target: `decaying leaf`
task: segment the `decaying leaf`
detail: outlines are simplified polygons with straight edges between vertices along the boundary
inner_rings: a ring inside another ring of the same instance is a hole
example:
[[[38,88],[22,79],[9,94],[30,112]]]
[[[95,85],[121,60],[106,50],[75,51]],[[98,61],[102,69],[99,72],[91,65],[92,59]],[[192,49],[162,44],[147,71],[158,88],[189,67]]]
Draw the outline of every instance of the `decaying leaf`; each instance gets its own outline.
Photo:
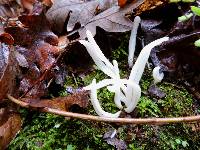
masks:
[[[80,106],[78,107],[86,108],[88,104],[88,93],[85,91],[81,91],[83,92],[75,93],[73,94],[65,97],[61,97],[55,98],[51,100],[47,100],[43,99],[44,100],[34,99],[24,99],[22,100],[28,103],[29,103],[30,107],[35,108],[43,108],[45,107],[52,108],[64,111],[69,111],[71,106],[76,105]]]
[[[166,0],[145,0],[143,4],[139,6],[136,10],[136,14],[138,15],[142,13],[156,8],[160,6],[162,6],[170,1]]]
[[[15,49],[14,53],[17,60],[20,66],[27,68],[21,76],[19,91],[25,93],[28,89],[32,88],[32,91],[29,92],[29,96],[39,97],[44,95],[47,91],[47,85],[49,80],[53,78],[54,75],[52,74],[47,77],[45,82],[41,81],[46,79],[44,79],[43,74],[53,66],[56,61],[56,58],[59,54],[59,48],[57,47],[58,43],[58,38],[50,29],[48,21],[47,21],[45,16],[42,12],[41,14],[31,15],[23,15],[19,17],[19,19],[23,25],[21,26],[13,26],[5,28],[5,31],[10,34],[11,34],[14,39]],[[41,80],[36,86],[35,84],[36,80]]]
[[[159,99],[164,98],[166,95],[164,92],[155,85],[154,84],[150,86],[148,90],[149,95],[153,97],[155,97]]]
[[[5,99],[6,95],[14,89],[15,83],[14,79],[16,74],[16,70],[12,56],[10,51],[10,47],[4,43],[0,43],[0,102],[4,97]]]
[[[109,130],[111,131],[106,132],[103,137],[104,140],[109,144],[113,146],[118,150],[126,150],[127,149],[127,145],[126,144],[123,140],[119,139],[116,137],[116,132],[118,131],[114,130]]]
[[[22,11],[20,8],[20,7],[16,2],[12,1],[6,1],[8,2],[3,3],[5,2],[0,2],[0,16],[3,17],[8,18],[13,17],[17,17]]]
[[[20,116],[15,112],[17,112],[17,108],[13,104],[9,103],[5,100],[8,93],[12,95],[15,90],[16,84],[15,78],[17,74],[17,66],[14,54],[14,46],[12,45],[14,41],[11,35],[7,33],[4,32],[4,30],[3,26],[0,26],[0,77],[0,148],[1,150],[5,149],[10,142],[16,135],[20,129],[21,127],[21,120]]]
[[[128,0],[118,0],[118,4],[120,7],[124,7],[127,1]]]
[[[4,150],[10,142],[16,135],[19,131],[21,127],[21,119],[20,115],[15,113],[11,113],[8,118],[6,122],[2,125],[0,125],[0,146],[1,150]],[[0,108],[0,112],[1,114],[1,110]]]
[[[86,2],[79,0],[71,0],[67,1],[63,0],[61,1],[56,1],[53,5],[49,10],[46,15],[50,22],[52,22],[54,30],[55,28],[57,32],[62,32],[63,28],[64,28],[64,24],[68,16],[70,16],[69,19],[68,23],[66,28],[67,28],[68,31],[72,31],[74,27],[77,22],[84,26],[89,22],[89,20],[95,16],[96,10],[99,3],[97,2],[99,1],[92,1]]]
[[[81,38],[85,38],[85,33],[86,29],[91,31],[94,36],[96,33],[96,27],[98,26],[109,32],[124,32],[130,30],[132,27],[132,23],[129,19],[125,17],[125,14],[131,11],[136,8],[142,3],[143,3],[143,0],[138,0],[134,3],[131,4],[124,8],[120,9],[120,7],[118,6],[114,6],[98,14],[96,14],[96,9],[98,5],[97,1],[93,1],[85,2],[78,0],[72,0],[68,1],[59,1],[55,2],[51,9],[47,12],[47,17],[53,25],[54,29],[58,32],[62,31],[64,27],[64,23],[67,22],[67,27],[66,27],[68,32],[73,30],[75,28],[75,24],[79,23],[80,24],[80,28],[78,30],[79,34]]]

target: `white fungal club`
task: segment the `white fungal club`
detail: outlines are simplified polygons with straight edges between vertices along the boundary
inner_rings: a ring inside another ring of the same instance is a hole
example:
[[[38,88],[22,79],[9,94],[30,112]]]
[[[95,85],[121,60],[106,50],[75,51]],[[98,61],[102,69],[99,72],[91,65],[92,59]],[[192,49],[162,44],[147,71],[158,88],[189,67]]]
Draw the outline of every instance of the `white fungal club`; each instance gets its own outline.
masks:
[[[148,60],[151,50],[151,49],[165,41],[166,41],[170,38],[166,37],[162,38],[154,41],[149,44],[143,48],[136,61],[132,69],[130,74],[129,79],[121,79],[120,76],[119,71],[118,64],[116,60],[113,60],[113,64],[109,62],[109,61],[104,55],[97,44],[96,43],[90,31],[86,31],[88,41],[84,40],[80,40],[80,43],[84,45],[95,63],[100,70],[101,70],[111,78],[109,79],[104,79],[98,83],[97,84],[95,79],[93,80],[91,84],[83,88],[86,90],[90,90],[91,92],[90,99],[91,97],[91,102],[95,110],[98,115],[104,117],[115,118],[119,117],[121,111],[118,111],[118,112],[114,114],[106,112],[102,109],[98,99],[97,96],[97,90],[101,88],[106,87],[110,92],[114,92],[115,96],[114,97],[114,101],[116,105],[119,109],[123,109],[122,102],[125,104],[126,108],[124,108],[125,111],[129,113],[133,111],[137,104],[139,99],[141,96],[141,89],[139,85],[139,82],[141,78],[144,71],[145,66]],[[160,75],[157,70],[154,71],[155,78],[159,79],[161,78],[156,75]],[[131,40],[129,41],[134,41],[135,43],[135,40]],[[134,53],[134,51],[132,55],[133,57]]]
[[[133,61],[135,49],[136,44],[136,40],[137,32],[139,25],[141,21],[141,18],[138,16],[136,16],[133,23],[133,27],[131,31],[131,34],[129,42],[129,51],[128,60],[128,64],[130,68],[133,66]]]

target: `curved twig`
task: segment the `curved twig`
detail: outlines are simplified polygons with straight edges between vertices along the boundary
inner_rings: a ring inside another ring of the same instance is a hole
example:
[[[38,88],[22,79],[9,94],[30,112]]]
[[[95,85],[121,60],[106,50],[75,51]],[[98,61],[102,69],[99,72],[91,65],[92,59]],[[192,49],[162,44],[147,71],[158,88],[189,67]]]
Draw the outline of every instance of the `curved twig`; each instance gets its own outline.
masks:
[[[40,111],[42,112],[54,114],[62,116],[76,118],[89,121],[93,121],[104,122],[112,123],[129,124],[149,124],[160,125],[172,123],[178,123],[189,122],[193,122],[200,121],[200,115],[192,116],[181,117],[173,118],[108,118],[96,116],[89,115],[76,113],[68,112],[63,111],[55,109],[44,107],[46,108],[41,108]],[[22,107],[29,108],[31,108],[31,106],[27,103],[19,100],[15,98],[10,95],[7,95],[8,99]]]

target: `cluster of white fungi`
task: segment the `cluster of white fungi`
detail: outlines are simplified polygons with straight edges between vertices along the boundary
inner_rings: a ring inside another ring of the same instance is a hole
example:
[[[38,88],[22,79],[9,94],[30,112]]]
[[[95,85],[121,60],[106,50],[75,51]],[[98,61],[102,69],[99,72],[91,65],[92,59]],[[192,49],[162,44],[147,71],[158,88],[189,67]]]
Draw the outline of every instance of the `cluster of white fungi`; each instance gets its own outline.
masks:
[[[84,45],[95,63],[100,70],[110,77],[109,79],[105,79],[97,83],[96,84],[96,79],[93,79],[92,83],[84,88],[84,90],[91,90],[90,96],[91,102],[97,114],[102,117],[116,118],[120,116],[121,111],[119,111],[113,114],[103,110],[97,97],[97,90],[101,88],[106,87],[110,92],[114,92],[115,96],[114,97],[114,101],[117,107],[121,110],[123,110],[122,101],[125,105],[124,111],[128,113],[132,112],[136,106],[141,95],[141,89],[139,85],[139,82],[141,78],[143,73],[151,51],[155,46],[159,45],[164,42],[170,39],[168,37],[164,37],[156,40],[145,46],[141,51],[134,65],[133,64],[133,60],[135,49],[137,32],[139,24],[140,24],[141,20],[138,15],[134,20],[133,27],[130,38],[129,43],[129,52],[128,61],[129,67],[133,67],[130,74],[129,79],[121,79],[120,77],[118,65],[117,61],[114,59],[112,64],[104,55],[95,41],[90,31],[86,31],[88,41],[84,40],[80,40],[80,43]],[[156,66],[153,71],[154,83],[160,82],[163,79],[164,75],[160,70],[160,66]]]

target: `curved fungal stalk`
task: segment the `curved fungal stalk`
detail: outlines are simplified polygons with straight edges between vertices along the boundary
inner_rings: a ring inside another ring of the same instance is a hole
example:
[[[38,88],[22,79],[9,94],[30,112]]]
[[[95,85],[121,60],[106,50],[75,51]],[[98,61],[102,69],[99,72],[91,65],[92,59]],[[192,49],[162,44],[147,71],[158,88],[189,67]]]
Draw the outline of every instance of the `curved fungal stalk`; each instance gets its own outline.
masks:
[[[85,46],[88,52],[99,69],[101,70],[106,74],[111,77],[115,77],[115,75],[113,71],[114,70],[109,69],[111,68],[109,67],[105,64],[105,61],[104,63],[100,57],[99,56],[97,52],[96,54],[96,49],[94,49],[94,45],[89,42],[84,40],[80,40],[79,42]]]
[[[129,49],[128,62],[130,69],[133,65],[133,61],[135,50],[136,44],[136,40],[137,32],[140,22],[141,22],[141,18],[138,16],[136,16],[133,23],[133,27],[131,33],[131,35],[129,41]]]
[[[160,72],[160,66],[158,66],[154,68],[153,71],[154,84],[156,84],[160,82],[161,82],[164,77],[164,73],[162,72]]]
[[[156,46],[157,46],[164,42],[169,40],[169,37],[164,37],[159,39],[158,39],[145,46],[141,51],[132,69],[130,74],[129,79],[130,80],[136,83],[137,84],[139,84],[139,82],[141,78],[145,68],[145,66],[147,62],[150,55],[151,50]]]
[[[106,74],[111,77],[114,78],[116,76],[114,69],[114,67],[104,55],[95,41],[93,37],[91,32],[87,30],[86,33],[88,40],[89,41],[83,40],[78,41],[85,46],[88,52],[94,61],[95,63],[99,68],[101,70]]]
[[[121,96],[120,91],[120,76],[119,71],[118,64],[116,60],[113,60],[114,70],[116,74],[116,77],[113,79],[115,79],[115,83],[113,85],[115,94],[114,99],[114,101],[116,105],[119,109],[122,109],[123,107],[121,103],[120,97],[121,99],[120,94]]]
[[[97,98],[97,94],[96,81],[94,78],[91,85],[92,87],[91,91],[91,95],[90,99],[91,97],[91,102],[94,108],[96,113],[100,116],[103,117],[114,118],[118,118],[121,112],[122,111],[118,111],[118,112],[114,114],[106,112],[102,109],[100,104]]]
[[[129,78],[129,80],[137,84],[139,84],[139,82],[141,78],[145,68],[145,66],[148,60],[151,50],[156,46],[157,46],[166,41],[169,40],[169,37],[165,37],[158,39],[145,46],[140,53],[131,71]],[[134,92],[131,86],[129,86],[128,84],[126,93],[127,97],[127,105],[131,107],[132,108],[128,110],[131,112],[136,107],[132,107],[137,105],[134,104],[138,102],[135,101],[138,101],[134,96],[135,93]],[[137,95],[139,95],[140,94],[135,94]]]

